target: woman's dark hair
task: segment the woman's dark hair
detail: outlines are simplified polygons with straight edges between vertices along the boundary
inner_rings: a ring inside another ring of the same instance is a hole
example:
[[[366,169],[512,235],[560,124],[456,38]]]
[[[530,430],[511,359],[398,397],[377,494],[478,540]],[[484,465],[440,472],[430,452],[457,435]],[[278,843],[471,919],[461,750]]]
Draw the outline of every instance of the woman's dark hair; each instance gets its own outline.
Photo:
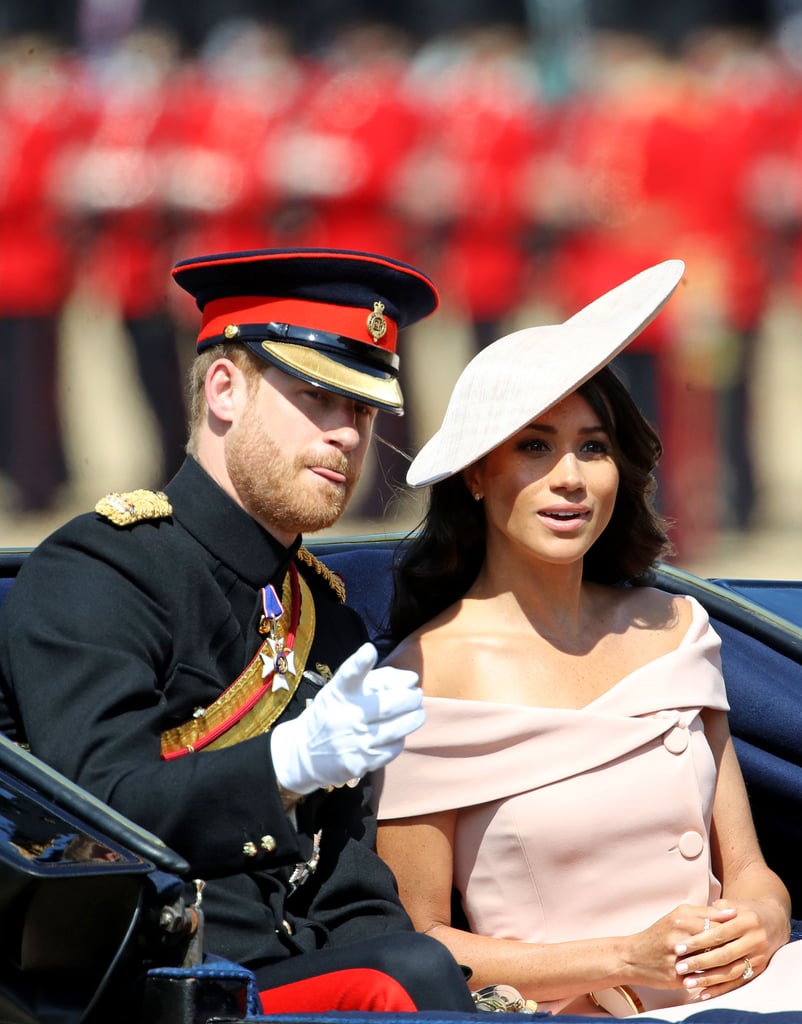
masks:
[[[653,507],[656,488],[654,472],[663,450],[659,437],[638,409],[627,390],[611,368],[605,367],[576,390],[597,414],[612,442],[613,454],[619,473],[619,487],[610,523],[584,557],[583,578],[611,585],[649,583],[655,562],[672,551],[666,532],[666,522]],[[418,530],[412,535],[395,569],[394,591],[389,618],[390,639],[394,644],[462,597],[478,576],[485,553],[486,526],[483,503],[474,501],[460,472],[435,484],[430,489],[428,510]]]

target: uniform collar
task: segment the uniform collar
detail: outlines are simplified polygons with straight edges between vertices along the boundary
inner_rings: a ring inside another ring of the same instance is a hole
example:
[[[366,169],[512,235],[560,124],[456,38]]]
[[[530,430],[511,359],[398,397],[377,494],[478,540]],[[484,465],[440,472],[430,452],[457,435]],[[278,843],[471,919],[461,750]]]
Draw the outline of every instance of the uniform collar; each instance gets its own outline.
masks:
[[[165,489],[173,507],[173,516],[204,548],[246,582],[256,587],[285,574],[301,543],[300,535],[290,548],[286,548],[264,529],[211,478],[193,457],[187,457],[179,471]]]

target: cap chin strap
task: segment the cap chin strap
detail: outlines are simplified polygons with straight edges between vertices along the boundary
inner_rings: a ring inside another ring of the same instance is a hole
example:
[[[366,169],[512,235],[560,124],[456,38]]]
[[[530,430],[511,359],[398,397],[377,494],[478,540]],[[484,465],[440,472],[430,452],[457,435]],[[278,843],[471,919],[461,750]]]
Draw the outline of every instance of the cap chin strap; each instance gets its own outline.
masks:
[[[254,343],[261,344],[266,341],[291,343],[329,354],[335,358],[344,357],[370,374],[371,368],[381,374],[394,376],[398,373],[399,361],[398,355],[376,345],[356,340],[346,336],[285,323],[272,322],[264,324],[230,324],[222,334],[206,338],[198,346],[198,353],[219,342],[238,341],[253,347]]]

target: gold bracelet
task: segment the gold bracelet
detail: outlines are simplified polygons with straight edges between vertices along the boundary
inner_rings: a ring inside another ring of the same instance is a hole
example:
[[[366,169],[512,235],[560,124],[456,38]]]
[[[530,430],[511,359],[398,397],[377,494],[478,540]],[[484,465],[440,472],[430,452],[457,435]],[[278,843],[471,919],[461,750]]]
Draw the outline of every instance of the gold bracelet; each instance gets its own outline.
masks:
[[[622,985],[594,992],[590,991],[588,995],[594,1005],[617,1017],[625,1017],[635,1014],[644,1012],[644,1006],[635,991],[630,986]]]

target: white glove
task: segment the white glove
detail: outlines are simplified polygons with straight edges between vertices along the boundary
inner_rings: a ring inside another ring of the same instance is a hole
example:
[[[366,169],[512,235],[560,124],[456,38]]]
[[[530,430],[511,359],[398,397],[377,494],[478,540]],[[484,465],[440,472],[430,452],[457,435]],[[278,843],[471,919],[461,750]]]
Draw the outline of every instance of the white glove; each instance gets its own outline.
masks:
[[[375,646],[367,642],[344,662],[329,682],[324,685],[310,705],[295,719],[279,724],[271,733],[271,755],[277,780],[286,790],[303,795],[319,788],[338,786],[384,766],[401,752],[405,737],[423,724],[425,717],[417,672],[387,666],[372,671],[378,656]]]

